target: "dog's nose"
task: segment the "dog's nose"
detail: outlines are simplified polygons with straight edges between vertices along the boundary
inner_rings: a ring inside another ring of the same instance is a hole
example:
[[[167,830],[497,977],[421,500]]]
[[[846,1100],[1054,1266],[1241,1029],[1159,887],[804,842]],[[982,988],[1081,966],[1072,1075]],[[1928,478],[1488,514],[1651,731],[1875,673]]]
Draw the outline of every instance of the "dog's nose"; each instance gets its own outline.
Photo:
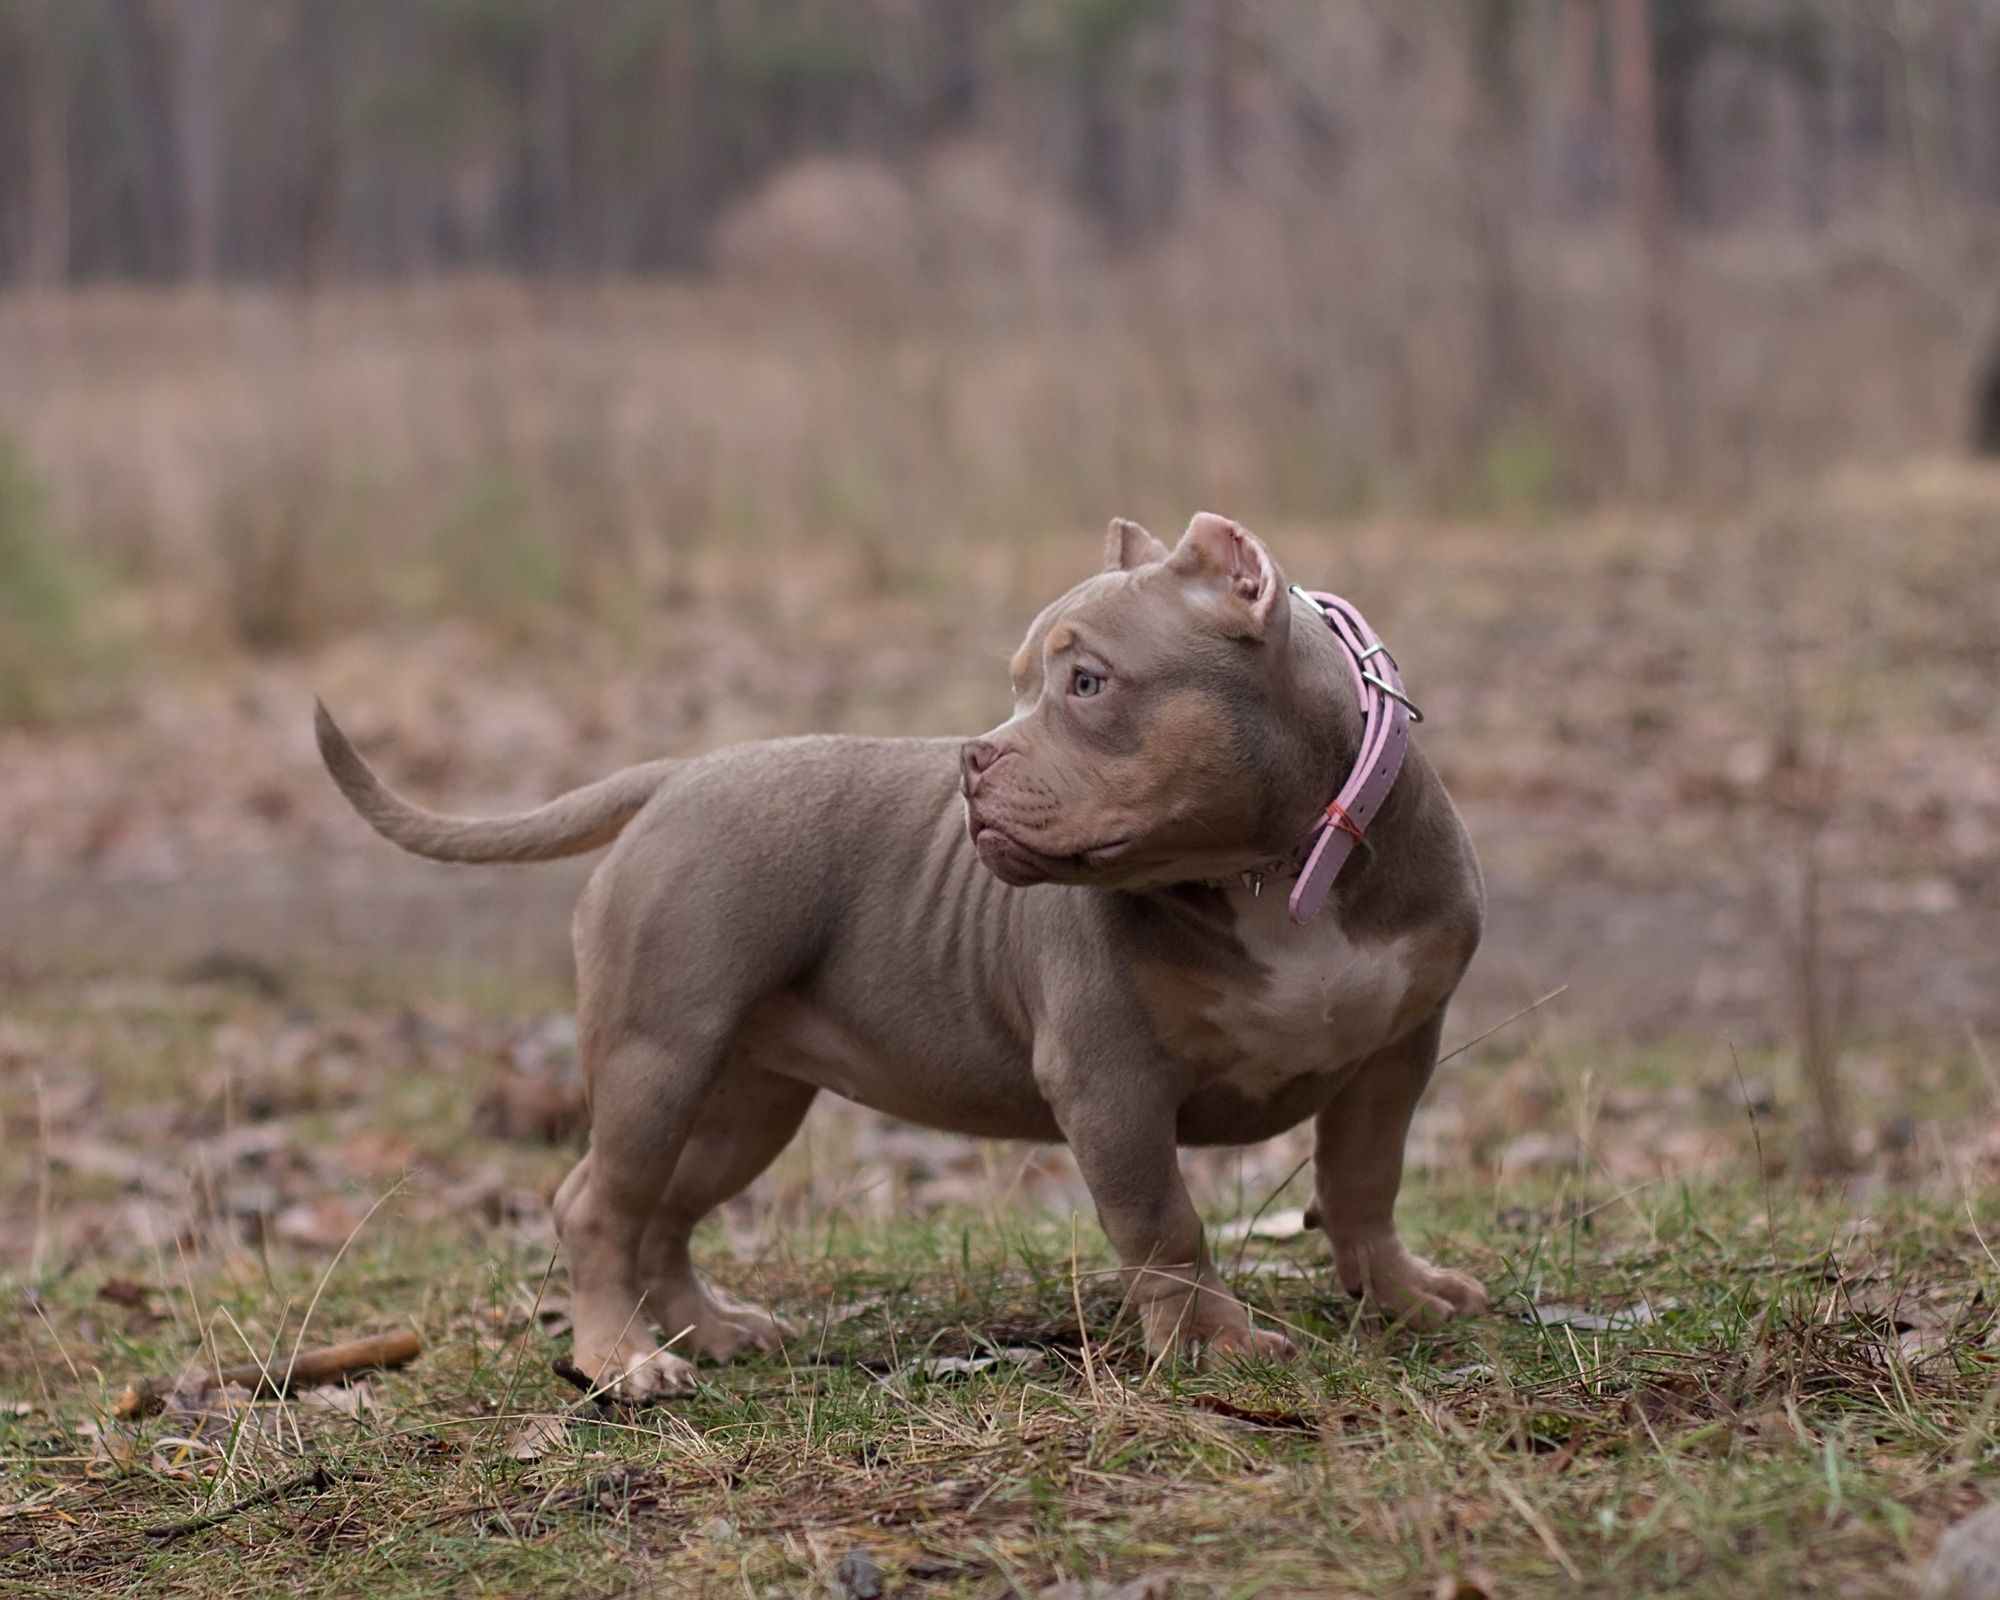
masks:
[[[968,797],[975,793],[979,779],[998,757],[999,749],[989,741],[976,740],[965,743],[961,752],[961,785],[963,793]]]

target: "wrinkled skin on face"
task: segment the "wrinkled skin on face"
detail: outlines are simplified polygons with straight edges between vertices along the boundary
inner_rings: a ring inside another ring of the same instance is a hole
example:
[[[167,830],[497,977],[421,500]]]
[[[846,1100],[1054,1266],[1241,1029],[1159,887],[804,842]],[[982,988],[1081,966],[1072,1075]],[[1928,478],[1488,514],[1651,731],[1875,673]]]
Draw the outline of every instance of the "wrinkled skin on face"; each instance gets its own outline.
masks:
[[[1299,789],[1282,770],[1302,760],[1291,647],[1292,604],[1284,578],[1260,542],[1229,519],[1202,512],[1172,552],[1135,524],[1121,520],[1110,526],[1105,570],[1074,588],[1039,615],[1011,664],[1015,710],[1009,719],[963,748],[961,774],[968,832],[986,868],[1011,886],[1060,881],[1134,890],[1247,870],[1292,847],[1319,800],[1287,805]]]

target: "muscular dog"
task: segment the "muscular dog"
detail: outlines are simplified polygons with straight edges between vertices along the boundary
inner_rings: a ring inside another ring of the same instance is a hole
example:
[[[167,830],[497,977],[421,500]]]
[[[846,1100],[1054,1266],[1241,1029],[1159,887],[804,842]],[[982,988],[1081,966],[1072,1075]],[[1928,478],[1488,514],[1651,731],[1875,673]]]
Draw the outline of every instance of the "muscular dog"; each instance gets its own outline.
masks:
[[[1011,663],[1014,714],[974,741],[801,737],[633,767],[516,817],[456,820],[420,810],[387,791],[320,707],[319,749],[344,796],[379,833],[417,855],[458,862],[540,861],[610,845],[574,916],[581,1063],[590,1116],[590,1147],[555,1195],[554,1214],[572,1282],[576,1364],[600,1383],[635,1399],[685,1391],[695,1369],[655,1340],[655,1325],[716,1359],[784,1336],[779,1318],[719,1295],[690,1261],[691,1230],[773,1161],[822,1089],[939,1130],[1070,1144],[1151,1349],[1288,1355],[1283,1335],[1257,1327],[1214,1267],[1178,1166],[1177,1146],[1251,1143],[1315,1119],[1317,1212],[1343,1283],[1414,1326],[1485,1308],[1480,1284],[1410,1253],[1392,1220],[1409,1121],[1436,1063],[1442,1013],[1479,940],[1484,893],[1472,848],[1439,778],[1413,747],[1316,921],[1300,927],[1254,875],[1297,847],[1353,765],[1365,726],[1351,662],[1309,598],[1290,590],[1262,542],[1228,519],[1202,513],[1171,552],[1132,522],[1112,523],[1105,567],[1044,610]]]

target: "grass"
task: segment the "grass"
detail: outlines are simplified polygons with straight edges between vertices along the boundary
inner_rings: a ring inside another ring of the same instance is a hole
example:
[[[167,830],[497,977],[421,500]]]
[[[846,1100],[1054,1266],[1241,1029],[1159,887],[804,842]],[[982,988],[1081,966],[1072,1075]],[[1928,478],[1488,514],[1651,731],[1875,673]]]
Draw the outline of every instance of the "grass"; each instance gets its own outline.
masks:
[[[54,540],[45,525],[43,495],[14,441],[0,429],[0,728],[50,719],[94,705],[110,666],[99,636],[105,631],[92,615],[92,576],[75,550]]]
[[[1408,263],[1374,257],[1375,231],[1293,214],[1262,242],[1238,217],[1210,261],[1080,267],[1047,284],[962,267],[901,291],[876,280],[780,293],[750,277],[548,290],[471,279],[294,295],[94,289],[54,298],[0,295],[0,421],[42,489],[49,538],[103,570],[155,641],[192,652],[307,648],[360,628],[469,617],[507,638],[588,624],[618,632],[694,586],[718,551],[759,568],[831,544],[858,552],[874,586],[888,589],[1056,530],[1096,532],[1115,513],[1178,526],[1197,506],[1217,506],[1260,527],[1454,510],[1528,524],[1635,494],[1739,505],[1829,470],[1958,448],[1969,342],[1904,285],[1749,241],[1691,243],[1686,255],[1684,456],[1665,483],[1635,466],[1658,404],[1628,244],[1614,231],[1555,229],[1519,262],[1529,364],[1496,412],[1476,354],[1485,336],[1461,292],[1432,277],[1456,243],[1433,239]]]
[[[1096,1227],[1048,1204],[1015,1154],[984,1149],[984,1182],[942,1185],[961,1145],[901,1145],[859,1115],[822,1114],[770,1181],[709,1225],[704,1254],[728,1288],[782,1307],[804,1330],[782,1354],[714,1368],[694,1399],[645,1413],[600,1414],[552,1377],[567,1299],[540,1200],[572,1152],[479,1134],[483,1065],[540,1026],[492,1009],[394,1015],[285,1011],[220,991],[68,991],[21,1003],[0,1035],[0,1204],[11,1217],[0,1299],[0,1591],[24,1594],[834,1594],[840,1561],[864,1550],[896,1594],[988,1596],[1168,1574],[1174,1595],[1516,1593],[1762,1595],[1907,1593],[1910,1568],[2000,1475],[1991,1166],[1879,1162],[1863,1188],[1809,1188],[1772,1175],[1799,1097],[1781,1081],[1751,1131],[1740,1102],[1694,1113],[1733,1154],[1700,1170],[1628,1180],[1613,1143],[1651,1137],[1588,1105],[1670,1092],[1695,1074],[1701,1052],[1600,1053],[1582,1082],[1556,1045],[1497,1041],[1447,1068],[1445,1111],[1496,1075],[1494,1056],[1535,1063],[1577,1113],[1588,1160],[1519,1174],[1451,1156],[1416,1176],[1402,1212],[1420,1247],[1485,1276],[1495,1313],[1424,1338],[1359,1318],[1310,1238],[1218,1245],[1246,1299],[1297,1331],[1305,1355],[1291,1366],[1148,1370],[1118,1309]],[[106,1408],[132,1378],[173,1372],[203,1349],[229,1362],[289,1350],[310,1310],[309,1344],[408,1324],[425,1340],[417,1364],[367,1380],[359,1403],[217,1401],[126,1424]],[[1225,1163],[1189,1163],[1211,1216],[1247,1216],[1290,1163],[1289,1151],[1245,1181]],[[1917,1144],[1984,1105],[1980,1080],[1927,1071]],[[932,1374],[913,1362],[1005,1350],[1022,1355],[971,1374]],[[176,1224],[149,1246],[132,1220],[142,1199]],[[79,1140],[137,1158],[136,1169],[78,1155]],[[535,1426],[548,1434],[538,1460],[512,1453]]]

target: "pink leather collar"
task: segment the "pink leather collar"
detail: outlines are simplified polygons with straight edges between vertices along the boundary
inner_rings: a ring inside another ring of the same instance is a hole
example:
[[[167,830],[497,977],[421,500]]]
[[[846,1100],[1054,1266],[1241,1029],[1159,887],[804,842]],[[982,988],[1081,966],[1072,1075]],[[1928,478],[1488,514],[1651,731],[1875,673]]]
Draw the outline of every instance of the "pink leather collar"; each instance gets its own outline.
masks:
[[[1340,870],[1389,795],[1404,761],[1412,719],[1422,721],[1422,715],[1405,691],[1398,667],[1378,635],[1350,602],[1330,593],[1308,591],[1294,584],[1290,590],[1314,606],[1342,647],[1353,678],[1364,723],[1360,749],[1348,777],[1286,866],[1298,874],[1289,898],[1289,915],[1297,925],[1309,924],[1319,912]]]

